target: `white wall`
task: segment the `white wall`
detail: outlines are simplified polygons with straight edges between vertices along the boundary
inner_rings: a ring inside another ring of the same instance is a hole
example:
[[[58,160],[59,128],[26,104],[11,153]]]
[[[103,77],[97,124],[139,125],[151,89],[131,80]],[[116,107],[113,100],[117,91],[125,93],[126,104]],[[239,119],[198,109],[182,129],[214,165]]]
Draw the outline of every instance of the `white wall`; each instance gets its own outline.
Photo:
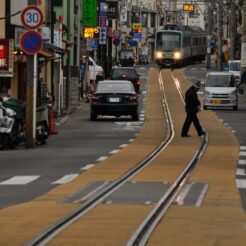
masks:
[[[17,12],[22,10],[26,7],[27,7],[28,4],[27,3],[28,0],[21,0],[15,1],[17,0],[11,0],[11,15]],[[18,15],[11,17],[11,24],[15,25],[22,26],[22,24],[20,18],[21,14],[18,14]]]

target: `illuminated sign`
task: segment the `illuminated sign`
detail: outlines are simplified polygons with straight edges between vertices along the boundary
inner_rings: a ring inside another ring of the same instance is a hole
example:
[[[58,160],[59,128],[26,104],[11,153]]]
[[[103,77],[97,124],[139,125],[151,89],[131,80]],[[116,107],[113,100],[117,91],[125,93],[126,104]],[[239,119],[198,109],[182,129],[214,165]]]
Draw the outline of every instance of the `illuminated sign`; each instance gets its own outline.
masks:
[[[194,11],[195,9],[195,5],[193,4],[183,4],[183,11]]]
[[[133,30],[138,29],[142,29],[142,24],[140,23],[134,23],[133,22],[132,27]]]
[[[84,38],[94,38],[96,34],[100,33],[99,32],[99,31],[98,27],[93,27],[95,28],[91,27],[84,27]]]
[[[0,76],[5,77],[11,77],[13,76],[14,58],[14,40],[5,40],[1,39],[0,42]]]

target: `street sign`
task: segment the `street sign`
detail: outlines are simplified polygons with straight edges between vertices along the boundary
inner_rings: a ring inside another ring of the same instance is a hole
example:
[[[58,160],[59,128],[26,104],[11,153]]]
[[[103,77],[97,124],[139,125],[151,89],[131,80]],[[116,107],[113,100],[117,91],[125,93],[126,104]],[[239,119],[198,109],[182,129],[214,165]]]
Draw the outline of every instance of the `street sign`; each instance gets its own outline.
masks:
[[[100,27],[99,38],[99,44],[102,45],[106,45],[107,43],[107,28],[105,27]]]
[[[27,6],[21,13],[21,21],[25,28],[30,30],[37,29],[41,24],[42,26],[43,20],[43,14],[41,10],[36,6]]]
[[[38,32],[32,31],[26,31],[21,37],[20,44],[23,51],[27,54],[32,55],[36,54],[41,50],[43,45],[43,41],[41,36]]]
[[[113,31],[113,37],[117,39],[120,38],[121,34],[121,31],[117,29]]]

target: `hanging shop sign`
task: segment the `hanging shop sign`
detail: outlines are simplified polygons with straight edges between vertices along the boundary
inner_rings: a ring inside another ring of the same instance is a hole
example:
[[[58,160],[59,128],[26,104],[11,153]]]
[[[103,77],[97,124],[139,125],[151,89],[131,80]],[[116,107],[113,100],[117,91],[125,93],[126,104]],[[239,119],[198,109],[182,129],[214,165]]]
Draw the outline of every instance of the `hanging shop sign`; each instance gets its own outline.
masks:
[[[97,27],[92,28],[94,27],[84,27],[84,38],[95,38],[95,36],[97,36],[99,32],[99,28]]]
[[[13,77],[14,58],[14,40],[10,40],[0,39],[0,77]]]
[[[97,15],[98,17],[97,10],[97,0],[83,0],[83,26],[96,26],[97,24]]]
[[[107,1],[108,5],[108,11],[107,15],[108,19],[118,19],[118,1]]]

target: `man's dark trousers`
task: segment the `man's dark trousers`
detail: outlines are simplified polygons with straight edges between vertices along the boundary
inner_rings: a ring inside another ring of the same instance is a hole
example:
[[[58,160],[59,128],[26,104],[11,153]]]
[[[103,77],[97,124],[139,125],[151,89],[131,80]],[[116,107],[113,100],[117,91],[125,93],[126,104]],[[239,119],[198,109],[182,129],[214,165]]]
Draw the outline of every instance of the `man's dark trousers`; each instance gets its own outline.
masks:
[[[197,112],[187,112],[187,114],[182,130],[182,135],[187,135],[191,124],[193,122],[194,125],[197,131],[198,135],[203,132],[203,130],[201,126],[197,117]]]

